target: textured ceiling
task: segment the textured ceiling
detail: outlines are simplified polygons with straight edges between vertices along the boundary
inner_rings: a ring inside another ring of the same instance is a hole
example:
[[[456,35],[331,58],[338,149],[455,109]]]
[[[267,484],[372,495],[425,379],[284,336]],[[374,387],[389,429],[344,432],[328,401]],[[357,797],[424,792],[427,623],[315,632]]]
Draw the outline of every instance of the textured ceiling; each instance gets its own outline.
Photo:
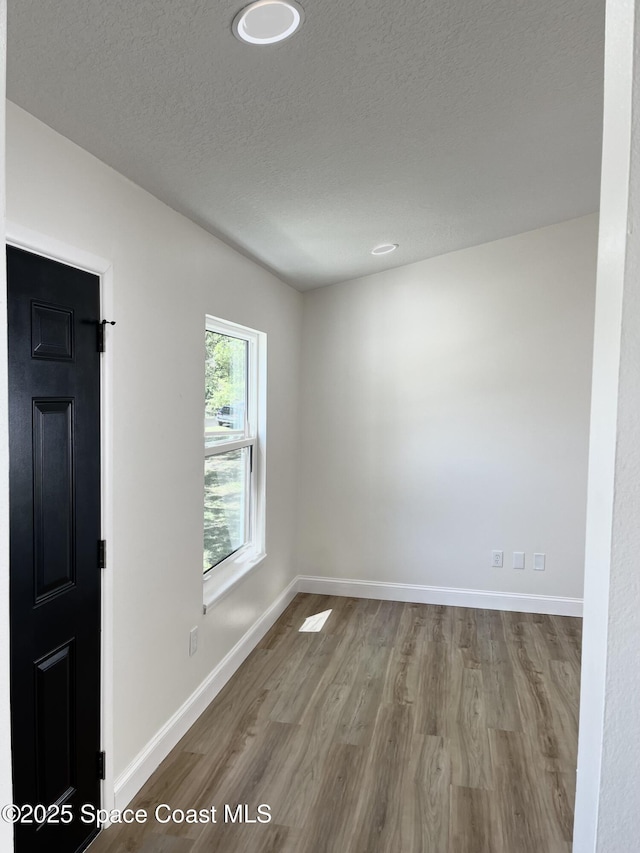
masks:
[[[9,98],[175,208],[301,289],[344,280],[592,212],[598,205],[603,59],[604,0],[302,0],[305,26],[287,42],[267,47],[250,47],[235,40],[229,27],[243,0],[9,0],[8,73]],[[368,254],[374,245],[389,241],[401,244],[394,254],[376,258]]]

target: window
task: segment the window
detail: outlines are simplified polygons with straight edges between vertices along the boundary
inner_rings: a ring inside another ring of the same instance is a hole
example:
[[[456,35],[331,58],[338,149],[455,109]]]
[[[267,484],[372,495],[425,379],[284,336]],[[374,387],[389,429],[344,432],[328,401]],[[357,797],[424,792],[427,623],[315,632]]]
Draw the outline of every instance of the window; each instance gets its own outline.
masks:
[[[264,365],[265,336],[258,332],[207,316],[205,331],[204,492],[204,531],[203,570],[206,582],[211,579],[222,580],[224,586],[241,575],[264,556],[264,429],[260,429],[262,409],[260,388]],[[215,583],[218,593],[221,584]]]

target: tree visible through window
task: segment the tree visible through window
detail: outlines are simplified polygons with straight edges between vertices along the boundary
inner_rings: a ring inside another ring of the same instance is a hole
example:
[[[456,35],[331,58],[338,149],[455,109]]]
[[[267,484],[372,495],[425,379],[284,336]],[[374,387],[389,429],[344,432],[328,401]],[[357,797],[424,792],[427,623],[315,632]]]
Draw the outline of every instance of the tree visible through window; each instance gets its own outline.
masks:
[[[225,441],[228,437],[221,428],[235,426],[242,429],[246,404],[247,356],[247,341],[207,330],[206,335],[205,411],[205,417],[209,422],[208,433],[211,437],[216,431],[216,420],[219,434]]]

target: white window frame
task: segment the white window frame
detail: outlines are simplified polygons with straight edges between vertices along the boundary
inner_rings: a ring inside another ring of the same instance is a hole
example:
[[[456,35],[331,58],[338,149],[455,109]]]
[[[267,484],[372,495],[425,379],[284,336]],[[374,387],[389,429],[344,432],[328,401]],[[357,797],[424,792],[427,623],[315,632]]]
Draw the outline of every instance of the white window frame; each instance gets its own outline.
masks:
[[[205,614],[252,570],[265,559],[266,445],[266,334],[213,316],[205,315],[205,332],[210,331],[247,341],[247,398],[244,437],[219,442],[212,446],[204,446],[204,458],[245,447],[251,447],[251,471],[249,476],[247,509],[248,517],[248,541],[239,549],[203,574],[203,609]],[[204,520],[203,516],[203,540],[204,536]]]

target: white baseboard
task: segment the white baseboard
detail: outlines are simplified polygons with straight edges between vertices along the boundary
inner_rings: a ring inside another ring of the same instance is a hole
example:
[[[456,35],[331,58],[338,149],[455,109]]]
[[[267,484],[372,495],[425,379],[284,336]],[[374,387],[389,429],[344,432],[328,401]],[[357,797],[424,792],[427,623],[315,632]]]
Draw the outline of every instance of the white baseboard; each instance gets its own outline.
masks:
[[[245,634],[194,692],[173,715],[115,781],[115,809],[122,809],[129,803],[159,765],[211,702],[287,607],[297,592],[297,577],[289,585],[269,608]]]
[[[581,617],[583,610],[583,599],[468,589],[437,587],[418,585],[332,578],[319,576],[297,576],[297,591],[301,592],[417,603],[444,605],[544,614]]]

